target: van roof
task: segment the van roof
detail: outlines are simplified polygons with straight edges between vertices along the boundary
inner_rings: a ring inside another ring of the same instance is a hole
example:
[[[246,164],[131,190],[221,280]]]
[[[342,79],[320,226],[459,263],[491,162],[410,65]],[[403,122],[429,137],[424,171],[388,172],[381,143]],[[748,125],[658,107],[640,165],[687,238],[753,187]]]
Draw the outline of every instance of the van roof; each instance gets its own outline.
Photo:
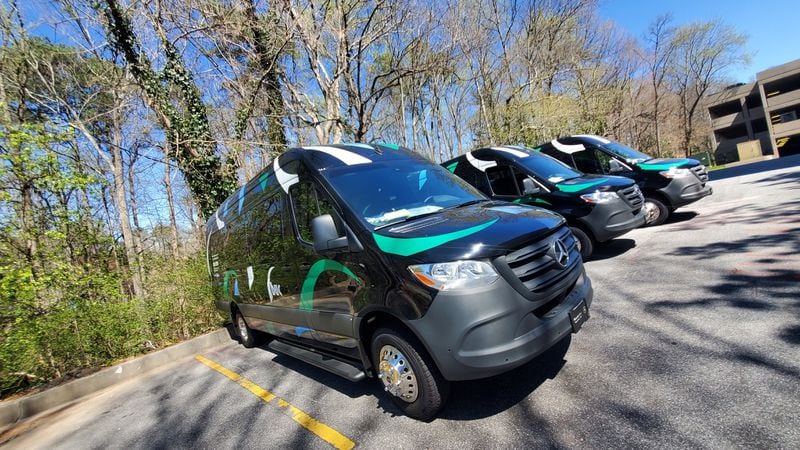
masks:
[[[228,217],[232,217],[231,212],[238,214],[242,210],[248,196],[252,192],[260,192],[278,184],[283,184],[282,179],[291,178],[293,174],[281,171],[281,165],[292,160],[303,160],[318,170],[347,165],[368,164],[373,162],[395,160],[423,159],[423,156],[399,145],[387,143],[344,143],[338,144],[315,145],[291,148],[277,156],[260,172],[245,184],[237,188],[217,209],[208,219],[205,227],[207,232],[223,228]]]

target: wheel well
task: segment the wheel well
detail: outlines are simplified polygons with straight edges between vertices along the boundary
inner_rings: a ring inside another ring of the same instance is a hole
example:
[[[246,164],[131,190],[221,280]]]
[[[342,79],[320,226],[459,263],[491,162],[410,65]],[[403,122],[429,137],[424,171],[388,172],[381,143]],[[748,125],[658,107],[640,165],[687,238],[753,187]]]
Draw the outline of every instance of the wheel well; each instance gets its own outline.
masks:
[[[368,358],[369,365],[372,365],[372,359],[371,345],[374,334],[379,328],[390,328],[408,335],[412,337],[422,345],[421,349],[430,354],[426,346],[420,340],[414,332],[398,318],[388,313],[381,311],[375,311],[364,316],[360,322],[358,333],[359,340]]]
[[[578,228],[586,234],[592,241],[597,242],[596,238],[590,229],[584,224],[579,221],[575,220],[571,220],[567,223],[569,227],[573,227]]]
[[[231,303],[230,301],[230,314],[229,319],[230,319],[233,324],[234,322],[234,318],[235,314],[238,310],[238,307],[236,303],[232,301]]]
[[[649,197],[654,198],[660,201],[668,208],[672,208],[672,204],[671,203],[667,197],[661,193],[657,191],[648,191],[643,193],[645,198]]]

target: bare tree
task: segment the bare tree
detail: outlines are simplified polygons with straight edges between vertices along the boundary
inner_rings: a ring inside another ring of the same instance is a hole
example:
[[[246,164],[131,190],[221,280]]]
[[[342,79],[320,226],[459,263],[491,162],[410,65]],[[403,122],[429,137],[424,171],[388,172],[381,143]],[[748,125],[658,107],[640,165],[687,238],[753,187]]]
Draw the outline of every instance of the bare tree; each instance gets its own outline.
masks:
[[[707,22],[695,23],[680,27],[675,33],[675,71],[670,76],[672,85],[679,99],[682,139],[681,144],[686,156],[691,153],[695,127],[695,122],[701,100],[712,86],[719,84],[729,69],[747,63],[750,57],[744,50],[746,36],[716,19]]]
[[[649,72],[652,89],[652,123],[655,134],[655,148],[657,157],[661,157],[662,153],[661,147],[662,143],[660,123],[660,109],[665,82],[670,71],[674,69],[674,59],[677,42],[675,38],[675,28],[671,26],[672,18],[671,14],[661,14],[649,26],[644,39],[647,46],[644,57]]]

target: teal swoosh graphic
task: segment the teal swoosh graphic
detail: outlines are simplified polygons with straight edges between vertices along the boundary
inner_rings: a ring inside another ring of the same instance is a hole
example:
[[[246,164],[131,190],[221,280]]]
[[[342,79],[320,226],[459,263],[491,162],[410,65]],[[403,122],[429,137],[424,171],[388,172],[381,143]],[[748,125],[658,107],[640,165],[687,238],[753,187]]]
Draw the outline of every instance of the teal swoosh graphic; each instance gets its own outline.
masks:
[[[390,237],[374,233],[373,236],[379,248],[384,252],[403,256],[407,256],[422,252],[441,245],[479,232],[489,227],[498,221],[499,217],[484,223],[461,230],[434,236],[404,238]]]
[[[680,166],[690,161],[686,159],[682,159],[677,162],[662,164],[650,164],[642,163],[638,164],[638,167],[646,171],[659,171],[668,170],[673,167]]]
[[[301,290],[299,306],[301,310],[313,310],[313,296],[316,283],[319,277],[324,271],[331,270],[341,272],[352,278],[361,285],[362,282],[351,270],[337,261],[328,259],[321,259],[314,263],[311,267],[303,283]]]
[[[596,185],[606,182],[607,181],[606,177],[601,179],[584,183],[568,184],[570,185],[560,184],[555,185],[559,190],[563,192],[572,193],[580,191],[590,187]]]

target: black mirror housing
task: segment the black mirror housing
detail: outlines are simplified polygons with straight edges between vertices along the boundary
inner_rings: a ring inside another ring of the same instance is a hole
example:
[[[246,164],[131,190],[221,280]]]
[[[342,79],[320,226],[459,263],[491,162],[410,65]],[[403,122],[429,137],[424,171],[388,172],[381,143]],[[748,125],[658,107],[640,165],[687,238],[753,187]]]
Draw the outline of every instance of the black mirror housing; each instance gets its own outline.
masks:
[[[346,236],[339,236],[333,218],[330,214],[325,214],[314,218],[311,222],[311,229],[314,242],[314,250],[319,253],[329,252],[336,250],[342,250],[348,248],[348,240]]]

